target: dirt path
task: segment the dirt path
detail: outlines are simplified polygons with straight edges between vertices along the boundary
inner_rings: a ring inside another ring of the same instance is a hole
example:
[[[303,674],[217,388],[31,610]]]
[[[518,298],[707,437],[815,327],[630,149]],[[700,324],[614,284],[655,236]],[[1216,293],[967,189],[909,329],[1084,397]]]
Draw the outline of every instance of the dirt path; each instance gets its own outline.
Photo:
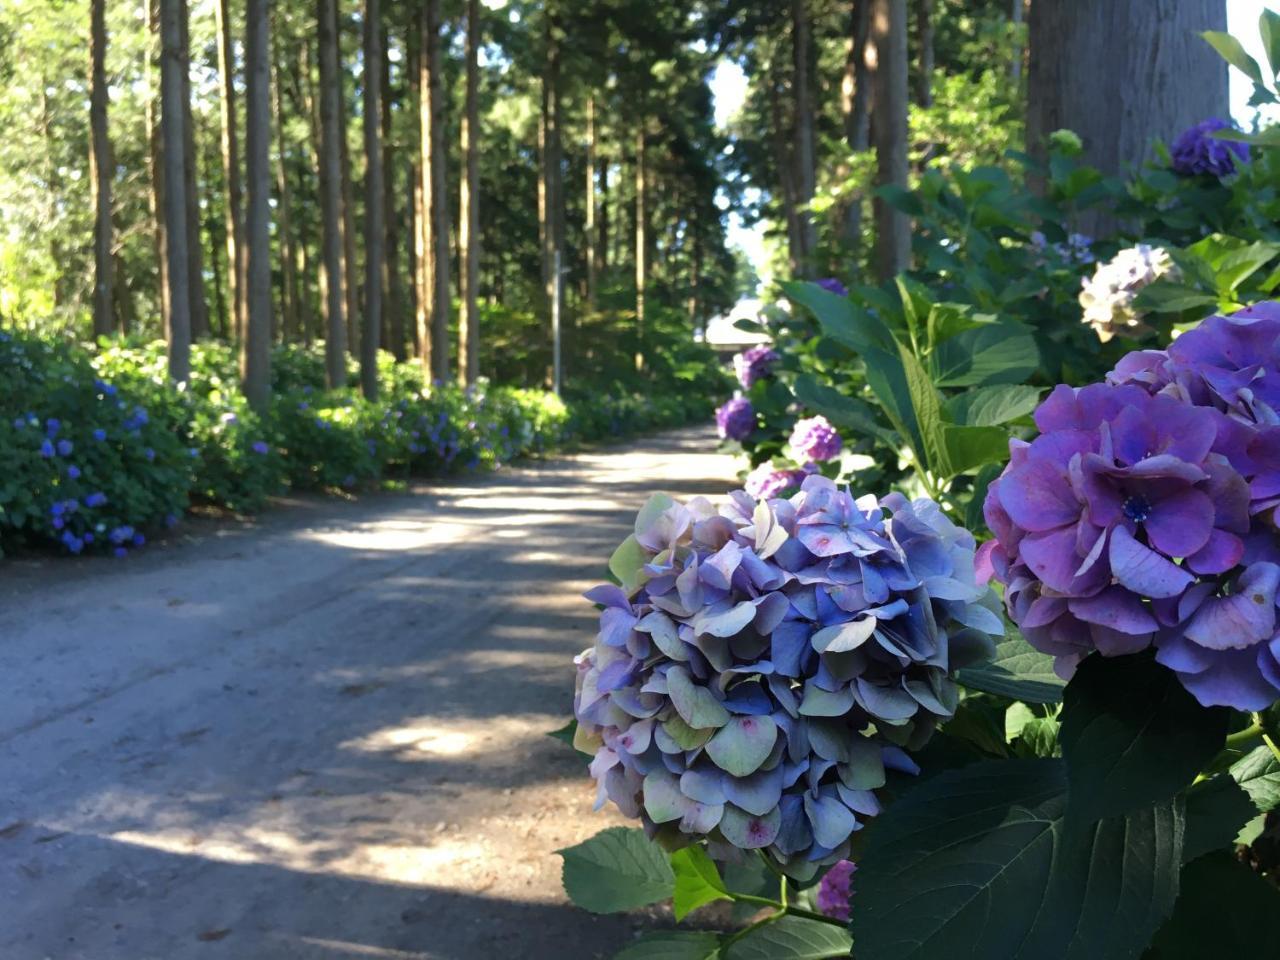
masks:
[[[7,960],[238,960],[381,958],[573,960],[611,955],[639,920],[588,917],[563,903],[556,850],[616,821],[589,811],[593,792],[577,757],[543,733],[564,723],[571,705],[571,656],[591,640],[594,613],[578,595],[602,576],[605,559],[649,491],[722,494],[734,468],[703,429],[408,493],[353,502],[317,501],[272,514],[254,529],[226,531],[129,559],[10,564],[0,574],[0,956]]]

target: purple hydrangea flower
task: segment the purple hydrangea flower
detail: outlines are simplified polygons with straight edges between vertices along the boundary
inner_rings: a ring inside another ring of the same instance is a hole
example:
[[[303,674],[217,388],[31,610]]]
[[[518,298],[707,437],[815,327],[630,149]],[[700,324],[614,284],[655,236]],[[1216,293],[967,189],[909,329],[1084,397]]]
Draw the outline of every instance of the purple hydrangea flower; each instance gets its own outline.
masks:
[[[270,451],[270,447],[265,441],[255,441],[252,445],[252,451],[260,455],[267,455]]]
[[[848,296],[848,290],[841,281],[833,277],[816,280],[817,285],[826,290],[839,296]]]
[[[1276,630],[1276,585],[1280,578],[1280,545],[1273,525],[1259,522],[1259,512],[1280,495],[1280,429],[1251,420],[1258,394],[1240,391],[1241,370],[1268,365],[1277,330],[1254,364],[1247,351],[1269,320],[1216,318],[1179,339],[1167,352],[1146,351],[1128,355],[1109,376],[1109,382],[1078,389],[1059,386],[1035,414],[1041,435],[1029,444],[1013,440],[1009,467],[989,490],[984,513],[997,539],[984,547],[983,560],[1006,587],[1008,613],[1034,647],[1057,656],[1058,671],[1068,677],[1078,661],[1095,649],[1106,656],[1137,652],[1150,646],[1202,703],[1257,711],[1280,697],[1280,637]],[[1255,368],[1243,381],[1262,384],[1266,374]]]
[[[100,507],[106,504],[108,500],[107,496],[101,492],[95,492],[88,495],[85,499],[85,505],[90,508],[95,508]]]
[[[60,430],[61,424],[59,419],[51,418],[47,420],[45,425],[47,436],[51,438],[56,437]]]
[[[739,381],[744,389],[749,389],[756,381],[769,375],[773,366],[781,357],[770,347],[761,345],[747,350],[734,356],[733,360],[735,371]]]
[[[1188,176],[1207,174],[1216,177],[1222,177],[1235,173],[1237,161],[1249,162],[1248,144],[1220,139],[1213,135],[1215,131],[1234,128],[1232,124],[1220,118],[1210,118],[1184,131],[1174,142],[1171,149],[1172,167],[1175,172]]]
[[[957,692],[948,670],[988,656],[1001,626],[994,596],[975,581],[973,536],[951,523],[933,501],[853,496],[823,476],[810,476],[790,500],[759,501],[737,490],[718,509],[701,497],[682,505],[660,494],[649,501],[610,564],[628,587],[600,586],[586,596],[603,607],[596,642],[576,659],[577,746],[595,754],[590,770],[598,785],[597,806],[609,799],[669,847],[706,840],[712,856],[723,859],[758,848],[789,874],[803,880],[848,856],[851,835],[881,808],[875,791],[885,783],[885,770],[919,771],[905,751],[919,748],[956,706]]]
[[[717,431],[721,438],[740,441],[746,439],[754,429],[756,424],[754,409],[749,401],[742,397],[733,397],[716,410]]]
[[[78,479],[81,475],[80,469],[74,465],[68,466],[66,472],[69,479]]]
[[[842,448],[842,441],[840,435],[824,416],[818,415],[797,421],[790,437],[790,445],[803,460],[818,462],[828,461],[838,456]]]
[[[768,500],[780,495],[789,489],[799,487],[805,478],[817,470],[810,464],[803,468],[787,469],[776,469],[771,462],[765,462],[753,469],[744,480],[744,489],[752,497],[759,500]]]
[[[46,439],[41,442],[40,449],[40,453],[41,457],[48,459],[55,456],[55,449],[53,444],[50,440]]]
[[[56,445],[57,452],[60,456],[65,457],[69,456],[73,451],[73,443],[68,440],[64,439],[58,441]]]
[[[105,430],[99,428],[93,430],[92,435],[95,440],[102,443],[106,438],[106,434]]]
[[[844,921],[850,920],[851,875],[857,870],[856,865],[848,860],[841,860],[832,866],[820,881],[816,897],[816,905],[821,912],[830,917]]]

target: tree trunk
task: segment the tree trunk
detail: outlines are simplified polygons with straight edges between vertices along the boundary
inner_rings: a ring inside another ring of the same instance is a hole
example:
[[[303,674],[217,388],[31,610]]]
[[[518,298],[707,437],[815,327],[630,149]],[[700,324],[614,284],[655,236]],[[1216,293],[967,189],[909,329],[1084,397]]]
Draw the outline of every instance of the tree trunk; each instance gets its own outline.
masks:
[[[203,250],[200,240],[200,223],[194,127],[191,105],[189,16],[189,3],[183,3],[180,16],[181,46],[182,51],[184,166],[182,182],[186,207],[188,278],[190,297],[190,327],[192,340],[208,335],[209,319],[203,271]]]
[[[933,16],[935,0],[917,0],[917,18],[919,53],[917,84],[917,101],[922,108],[932,106],[932,89],[931,84],[935,61],[934,48],[934,33]]]
[[[361,383],[364,396],[371,400],[376,399],[378,391],[377,363],[379,342],[381,337],[384,249],[385,240],[383,162],[380,133],[382,124],[381,83],[382,64],[384,57],[379,0],[365,0],[364,19],[363,130],[366,159],[364,236],[365,250],[365,301],[363,334],[361,342]]]
[[[90,172],[94,214],[94,247],[93,328],[95,336],[111,335],[116,329],[113,298],[114,292],[113,270],[114,266],[112,209],[112,181],[113,167],[108,129],[108,93],[105,70],[107,35],[105,20],[105,0],[91,0],[91,74],[90,127],[91,135]]]
[[[599,276],[608,270],[610,262],[610,226],[609,205],[610,201],[609,166],[608,159],[602,155],[597,162],[598,171],[597,176],[599,191],[598,234],[598,253],[597,288],[599,284]]]
[[[647,254],[648,241],[647,230],[647,201],[645,153],[646,141],[646,119],[642,118],[637,125],[635,144],[635,285],[637,349],[635,360],[636,371],[642,371],[645,365],[646,314]]]
[[[160,121],[162,145],[164,237],[168,308],[166,338],[168,342],[168,372],[174,382],[184,382],[189,379],[191,332],[188,238],[185,191],[180,188],[184,181],[185,159],[184,106],[183,102],[185,63],[181,24],[185,0],[159,0],[161,47],[161,116]]]
[[[148,204],[156,263],[157,297],[162,329],[167,337],[171,324],[171,307],[169,298],[168,247],[165,219],[164,184],[164,165],[161,148],[161,126],[159,114],[162,110],[162,86],[157,85],[155,76],[160,60],[160,17],[159,0],[145,0],[144,6],[147,34],[144,77],[146,100],[144,122],[148,139],[147,170],[151,189],[148,193]]]
[[[788,141],[786,124],[782,112],[778,78],[770,71],[765,71],[771,119],[770,130],[775,164],[780,182],[784,221],[787,233],[789,265],[792,275],[800,276],[802,270],[804,238],[797,203],[797,189],[794,176],[796,167],[792,161],[792,144]]]
[[[413,88],[411,98],[418,110],[418,139],[412,168],[412,203],[410,221],[412,242],[409,246],[410,274],[415,323],[414,349],[421,366],[424,381],[429,383],[432,375],[431,358],[430,317],[432,299],[429,289],[426,252],[430,242],[423,189],[427,176],[424,172],[430,125],[430,110],[427,95],[426,62],[423,50],[423,41],[426,32],[425,11],[419,5],[416,29],[411,28],[409,50],[410,75]]]
[[[1147,160],[1153,139],[1169,142],[1186,128],[1210,116],[1227,116],[1227,65],[1198,35],[1201,30],[1226,30],[1226,16],[1224,0],[1038,0],[1030,7],[1027,144],[1033,155],[1044,156],[1046,137],[1058,129],[1070,129],[1079,135],[1084,145],[1083,161],[1110,175],[1120,174]],[[1106,211],[1086,211],[1077,227],[1096,236],[1113,230],[1116,220]]]
[[[297,240],[293,226],[292,193],[288,173],[288,153],[283,127],[286,114],[283,99],[284,71],[277,55],[274,59],[274,113],[273,118],[277,147],[276,179],[278,199],[278,231],[284,295],[286,306],[284,325],[287,339],[292,338],[293,342],[303,342],[311,325],[309,303],[299,286]],[[278,54],[279,44],[275,43],[272,48]]]
[[[1022,77],[1024,52],[1021,40],[1014,45],[1010,66],[1010,77],[1015,85],[1020,83]],[[1010,19],[1013,24],[1022,24],[1024,20],[1024,8],[1026,0],[1011,0]]]
[[[461,304],[458,367],[459,381],[466,385],[474,383],[479,375],[479,289],[481,246],[479,210],[479,80],[478,53],[480,41],[479,0],[466,0],[466,89],[461,144],[465,167],[460,196]]]
[[[218,58],[221,122],[221,153],[224,182],[226,186],[225,216],[226,250],[228,269],[227,275],[231,316],[229,325],[237,339],[243,338],[246,294],[241,181],[234,80],[234,60],[229,0],[216,0],[214,7]]]
[[[794,147],[796,203],[798,226],[800,276],[807,276],[813,269],[817,246],[817,235],[813,218],[808,208],[814,196],[816,185],[814,134],[814,112],[811,100],[811,64],[812,42],[808,0],[791,0],[794,77]]]
[[[443,64],[440,40],[441,17],[440,0],[426,0],[423,15],[421,101],[422,181],[423,291],[429,327],[422,351],[424,361],[429,360],[431,380],[443,383],[449,376],[448,322],[449,318],[449,252],[447,183],[443,131]]]
[[[874,103],[872,113],[871,134],[877,157],[876,186],[892,185],[905,188],[908,183],[908,76],[906,0],[874,0],[872,19],[872,36],[875,44]],[[886,281],[909,267],[911,238],[909,217],[877,197],[874,204],[877,229],[875,259],[878,279]]]
[[[542,162],[540,172],[539,211],[544,293],[549,318],[554,316],[559,306],[560,287],[555,272],[558,253],[562,267],[562,217],[563,199],[561,166],[563,162],[559,110],[560,51],[551,15],[547,12],[544,31],[545,57],[541,88],[541,120]]]
[[[247,272],[246,329],[242,347],[243,390],[248,401],[258,412],[266,409],[270,396],[271,299],[270,198],[270,42],[268,20],[269,0],[247,0],[245,44],[246,109],[247,253]]]
[[[851,13],[845,65],[841,88],[841,105],[844,133],[847,149],[853,153],[866,151],[870,145],[870,127],[871,73],[868,63],[868,40],[870,25],[871,0],[853,0]],[[849,198],[843,211],[843,241],[851,251],[857,251],[861,244],[863,198],[860,194]]]
[[[597,296],[598,270],[597,255],[596,170],[596,136],[595,103],[594,95],[588,94],[586,111],[586,146],[585,173],[586,181],[584,238],[586,261],[586,306],[588,312],[594,312]]]
[[[323,229],[322,234],[324,281],[326,300],[326,369],[328,387],[337,388],[345,383],[346,324],[344,315],[346,302],[343,248],[340,131],[339,113],[342,108],[339,82],[335,0],[319,0],[317,9],[320,76],[320,135],[319,166]]]
[[[338,113],[340,170],[341,180],[341,226],[346,305],[348,348],[353,357],[359,357],[362,337],[361,310],[361,281],[356,246],[355,212],[347,120],[347,101],[345,95],[345,73],[339,59],[337,75],[339,109]],[[340,39],[337,46],[340,56],[341,46]]]
[[[387,338],[390,349],[398,362],[406,360],[406,301],[403,278],[400,266],[400,209],[394,173],[396,168],[392,125],[393,111],[393,93],[390,78],[390,57],[384,54],[381,62],[380,79],[383,106],[382,117],[382,133],[384,168],[385,257]],[[384,23],[383,46],[386,52],[389,35]]]

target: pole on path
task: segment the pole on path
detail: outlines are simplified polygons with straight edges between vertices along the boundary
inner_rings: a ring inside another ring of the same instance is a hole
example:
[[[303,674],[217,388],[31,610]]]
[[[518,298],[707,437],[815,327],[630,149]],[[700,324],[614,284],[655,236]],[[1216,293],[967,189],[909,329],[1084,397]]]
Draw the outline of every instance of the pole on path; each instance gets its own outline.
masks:
[[[553,259],[553,289],[552,310],[553,354],[553,392],[558,396],[561,391],[562,370],[561,351],[561,318],[560,313],[562,276],[561,271],[561,255],[560,250],[556,248]]]

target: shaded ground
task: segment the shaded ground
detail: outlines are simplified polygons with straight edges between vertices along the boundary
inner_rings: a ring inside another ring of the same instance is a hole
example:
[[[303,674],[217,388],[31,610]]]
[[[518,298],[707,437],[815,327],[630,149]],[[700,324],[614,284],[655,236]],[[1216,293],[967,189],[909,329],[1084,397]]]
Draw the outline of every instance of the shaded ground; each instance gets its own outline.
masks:
[[[0,578],[0,956],[7,960],[329,960],[339,958],[585,958],[610,956],[645,918],[592,918],[563,903],[556,850],[615,821],[589,811],[593,792],[577,756],[543,734],[568,719],[573,655],[592,639],[594,612],[578,595],[601,577],[606,557],[649,492],[722,494],[734,468],[703,429],[414,492],[353,502],[307,501],[247,529],[229,528],[129,559],[8,564]]]

